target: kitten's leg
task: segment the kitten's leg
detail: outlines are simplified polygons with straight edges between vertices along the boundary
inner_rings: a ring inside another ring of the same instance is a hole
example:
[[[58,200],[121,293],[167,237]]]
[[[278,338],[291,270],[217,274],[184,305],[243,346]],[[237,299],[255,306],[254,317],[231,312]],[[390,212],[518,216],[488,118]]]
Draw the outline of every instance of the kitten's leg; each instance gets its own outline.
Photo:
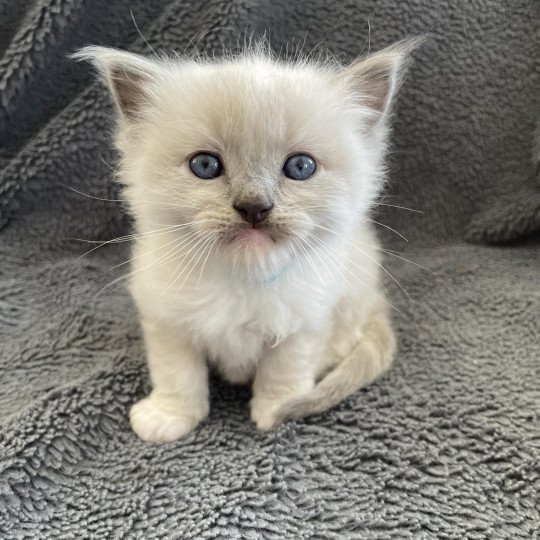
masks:
[[[302,333],[290,336],[277,346],[270,349],[258,365],[253,386],[253,397],[251,401],[251,418],[256,424],[258,429],[267,430],[275,426],[275,411],[284,403],[293,397],[300,396],[309,392],[314,387],[316,370],[319,363],[319,356],[325,348],[325,337]]]
[[[209,414],[208,369],[205,358],[191,346],[189,341],[179,328],[170,326],[162,322],[151,324],[143,321],[142,325],[146,344],[149,369],[153,387],[151,394],[134,405],[130,412],[131,427],[142,440],[153,442],[167,442],[183,437],[191,431]]]
[[[276,424],[291,418],[299,418],[323,411],[335,405],[359,389],[371,383],[378,377],[387,370],[391,363],[396,349],[396,341],[388,312],[387,306],[380,302],[372,307],[366,318],[360,317],[359,322],[363,320],[363,325],[355,330],[351,327],[348,332],[342,331],[342,326],[336,328],[329,342],[329,354],[338,356],[339,362],[315,387],[312,391],[307,394],[292,399],[286,403],[274,414]]]

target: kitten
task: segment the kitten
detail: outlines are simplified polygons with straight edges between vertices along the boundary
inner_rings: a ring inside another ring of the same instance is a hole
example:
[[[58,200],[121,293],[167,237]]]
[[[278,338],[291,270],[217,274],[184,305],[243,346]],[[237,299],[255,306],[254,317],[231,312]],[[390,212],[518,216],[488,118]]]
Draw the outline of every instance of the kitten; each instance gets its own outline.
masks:
[[[385,181],[383,160],[389,131],[390,108],[416,40],[402,42],[343,68],[326,61],[300,60],[290,64],[273,58],[261,47],[217,61],[170,58],[150,59],[107,48],[87,47],[75,56],[94,62],[105,79],[119,109],[116,144],[121,153],[121,177],[136,229],[130,289],[140,313],[153,389],[150,395],[133,406],[130,413],[132,429],[145,441],[171,441],[190,433],[209,413],[208,365],[215,367],[225,379],[235,384],[252,384],[251,417],[259,429],[268,430],[288,419],[323,411],[384,373],[393,359],[395,340],[379,278],[380,263],[376,237],[367,216]]]

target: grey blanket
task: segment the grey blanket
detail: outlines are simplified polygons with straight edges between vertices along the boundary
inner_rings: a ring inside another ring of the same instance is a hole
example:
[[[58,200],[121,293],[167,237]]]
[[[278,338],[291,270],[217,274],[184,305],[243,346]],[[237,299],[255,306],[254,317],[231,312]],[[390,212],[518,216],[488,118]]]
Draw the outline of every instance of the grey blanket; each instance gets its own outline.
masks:
[[[179,0],[0,0],[0,539],[204,538],[529,539],[540,537],[540,349],[538,336],[540,317],[540,186],[533,134],[538,113],[539,20],[536,0],[467,2],[395,1]],[[397,106],[389,188],[374,216],[388,252],[385,264],[406,292],[388,277],[401,349],[392,370],[378,382],[325,413],[260,434],[248,420],[249,390],[212,381],[212,412],[208,420],[185,440],[160,446],[143,443],[129,430],[127,408],[148,390],[144,352],[134,307],[124,287],[101,288],[122,273],[109,269],[129,257],[125,243],[110,244],[81,256],[94,245],[72,239],[107,240],[126,234],[130,225],[122,204],[88,197],[116,199],[113,172],[117,157],[111,149],[112,104],[88,66],[70,61],[67,54],[86,44],[106,44],[140,52],[201,50],[218,53],[264,31],[277,51],[310,50],[322,44],[345,61],[411,34],[429,33],[429,39],[418,53]],[[387,226],[409,239],[405,242]]]

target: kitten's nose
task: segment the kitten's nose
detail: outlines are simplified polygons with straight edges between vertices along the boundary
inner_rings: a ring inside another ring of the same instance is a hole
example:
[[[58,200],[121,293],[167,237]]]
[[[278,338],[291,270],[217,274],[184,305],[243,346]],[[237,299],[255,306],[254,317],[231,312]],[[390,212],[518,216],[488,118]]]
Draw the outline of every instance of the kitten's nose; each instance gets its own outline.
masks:
[[[234,209],[237,211],[244,221],[251,224],[254,227],[259,223],[264,220],[273,207],[273,204],[269,206],[263,203],[242,203],[233,205]]]

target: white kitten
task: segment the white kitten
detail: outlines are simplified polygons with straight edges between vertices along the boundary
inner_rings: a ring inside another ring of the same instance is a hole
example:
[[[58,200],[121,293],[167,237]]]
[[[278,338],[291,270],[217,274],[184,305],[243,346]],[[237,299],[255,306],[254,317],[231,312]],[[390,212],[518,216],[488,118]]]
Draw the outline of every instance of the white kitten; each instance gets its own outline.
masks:
[[[326,62],[300,61],[290,64],[273,59],[260,46],[239,56],[213,61],[166,58],[153,60],[111,49],[90,46],[76,56],[93,61],[106,79],[120,111],[117,145],[122,155],[121,176],[136,226],[131,291],[140,312],[153,388],[152,393],[131,408],[131,426],[144,441],[170,441],[190,433],[209,413],[208,364],[215,367],[228,382],[254,384],[250,415],[259,429],[267,430],[287,419],[325,410],[383,373],[390,365],[396,344],[379,281],[379,255],[376,238],[366,217],[382,187],[390,105],[415,41],[403,42],[344,68]]]

